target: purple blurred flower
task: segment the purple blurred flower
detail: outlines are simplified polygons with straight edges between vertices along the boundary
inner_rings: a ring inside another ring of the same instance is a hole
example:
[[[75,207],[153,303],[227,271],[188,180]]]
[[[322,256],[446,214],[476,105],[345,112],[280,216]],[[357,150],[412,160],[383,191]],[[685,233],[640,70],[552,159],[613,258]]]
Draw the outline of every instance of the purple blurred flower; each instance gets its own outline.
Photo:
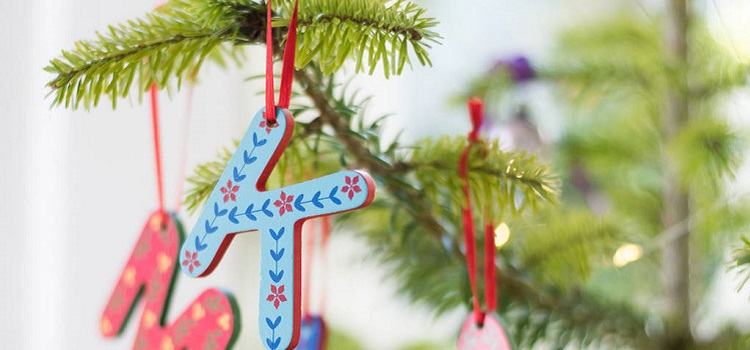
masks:
[[[513,81],[513,82],[518,83],[531,80],[535,77],[535,73],[527,58],[523,56],[514,56],[512,57],[498,60],[492,70],[504,69],[508,70]]]

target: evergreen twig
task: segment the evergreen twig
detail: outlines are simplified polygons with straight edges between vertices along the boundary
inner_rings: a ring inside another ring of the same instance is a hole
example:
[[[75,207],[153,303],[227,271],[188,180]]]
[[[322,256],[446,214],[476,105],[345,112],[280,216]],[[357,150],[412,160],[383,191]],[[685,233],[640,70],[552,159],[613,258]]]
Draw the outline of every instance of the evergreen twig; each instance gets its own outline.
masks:
[[[77,41],[74,50],[62,52],[62,57],[53,59],[45,69],[56,75],[47,85],[53,97],[52,105],[63,105],[67,108],[96,106],[103,94],[110,97],[114,109],[118,98],[128,96],[133,83],[140,94],[154,82],[162,89],[176,77],[178,88],[185,77],[197,74],[206,57],[222,64],[229,58],[239,63],[236,47],[221,44],[255,44],[264,42],[265,24],[265,7],[258,2],[233,0],[172,0],[163,7],[145,15],[143,19],[132,20],[120,25],[110,26],[106,33],[97,33],[97,41]],[[430,64],[427,50],[430,42],[435,43],[441,37],[429,29],[436,25],[435,19],[423,17],[425,11],[416,5],[399,0],[392,4],[362,0],[343,2],[327,0],[310,0],[301,8],[297,54],[297,68],[302,67],[314,60],[328,74],[340,69],[348,58],[357,62],[357,72],[367,68],[372,75],[378,63],[382,62],[385,75],[400,74],[405,64],[411,64],[410,56],[414,54],[422,65]],[[276,20],[273,38],[278,42],[282,38],[289,18]],[[284,15],[289,16],[288,8]]]

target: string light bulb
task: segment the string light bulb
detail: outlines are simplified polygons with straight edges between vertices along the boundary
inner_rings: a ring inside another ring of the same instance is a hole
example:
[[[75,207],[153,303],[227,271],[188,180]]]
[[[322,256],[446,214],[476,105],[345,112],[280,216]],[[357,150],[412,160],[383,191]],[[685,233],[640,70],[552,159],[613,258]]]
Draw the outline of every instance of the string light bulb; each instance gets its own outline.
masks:
[[[642,257],[642,249],[640,245],[627,243],[620,246],[615,253],[613,257],[613,262],[616,267],[622,267],[632,262],[636,261]]]
[[[503,222],[498,225],[494,231],[494,242],[497,249],[501,247],[508,242],[510,235],[510,230],[507,224]]]

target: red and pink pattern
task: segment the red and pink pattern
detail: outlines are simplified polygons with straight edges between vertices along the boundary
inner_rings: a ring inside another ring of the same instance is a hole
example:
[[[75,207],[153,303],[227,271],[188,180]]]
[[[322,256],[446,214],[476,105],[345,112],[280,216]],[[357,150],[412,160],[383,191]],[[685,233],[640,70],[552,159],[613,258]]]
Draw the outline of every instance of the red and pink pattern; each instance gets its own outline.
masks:
[[[135,308],[142,288],[145,303],[133,349],[156,349],[163,350],[186,349],[225,349],[231,346],[236,335],[235,315],[233,301],[230,296],[216,289],[207,289],[172,323],[168,325],[164,324],[165,314],[169,304],[169,296],[175,280],[175,270],[179,262],[178,253],[181,240],[178,224],[171,216],[162,214],[156,211],[146,224],[129,260],[126,264],[101,318],[100,331],[106,337],[117,337],[123,330],[131,310]],[[191,255],[184,257],[182,264],[191,267],[199,262]]]
[[[463,325],[458,340],[458,350],[513,350],[511,343],[506,334],[498,317],[494,313],[489,313],[484,315],[484,321],[481,327],[477,325],[476,320],[473,314],[469,315]]]

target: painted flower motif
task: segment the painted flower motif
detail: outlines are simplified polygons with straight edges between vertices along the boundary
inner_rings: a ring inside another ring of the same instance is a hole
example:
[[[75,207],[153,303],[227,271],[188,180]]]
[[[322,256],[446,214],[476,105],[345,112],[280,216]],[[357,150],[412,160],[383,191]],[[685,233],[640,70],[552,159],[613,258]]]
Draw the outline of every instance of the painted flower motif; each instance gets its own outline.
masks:
[[[348,177],[350,176],[345,176],[345,181],[346,185],[342,188],[342,192],[347,193],[349,199],[352,200],[355,194],[361,192],[361,188],[358,184],[359,180],[359,176],[356,176],[352,178]]]
[[[206,314],[205,309],[200,303],[196,303],[198,304],[193,304],[192,310],[192,318],[195,322],[203,318]]]
[[[225,194],[224,195],[223,200],[225,204],[228,200],[236,201],[236,193],[239,189],[240,187],[236,185],[233,185],[231,179],[229,179],[225,187],[220,188],[221,193]]]
[[[279,199],[274,202],[274,206],[275,206],[280,209],[279,210],[279,216],[283,216],[285,212],[292,212],[293,210],[292,204],[294,197],[294,195],[289,195],[288,197],[284,191],[282,191]]]
[[[228,313],[225,313],[216,319],[217,323],[224,331],[228,331],[230,328],[232,319]]]
[[[263,112],[263,114],[264,120],[261,121],[259,125],[259,127],[264,128],[269,135],[271,131],[271,130],[277,126],[279,124],[277,123],[276,123],[272,125],[265,120],[265,112]]]
[[[162,339],[161,346],[160,350],[174,350],[174,344],[171,338],[172,337],[166,336]]]
[[[267,301],[272,302],[277,310],[281,302],[286,302],[287,298],[283,295],[284,291],[284,285],[282,285],[277,288],[277,286],[273,285],[270,286],[271,292],[267,297]]]
[[[156,322],[157,318],[155,313],[153,311],[146,309],[142,318],[142,326],[147,330],[153,327]]]
[[[107,316],[104,316],[101,321],[100,326],[100,330],[102,334],[106,336],[110,335],[113,329],[113,326],[111,322]]]
[[[201,265],[199,261],[197,260],[198,254],[197,252],[190,253],[190,252],[186,250],[185,253],[185,258],[182,262],[182,266],[188,266],[189,272],[192,273],[195,267],[200,267]]]

